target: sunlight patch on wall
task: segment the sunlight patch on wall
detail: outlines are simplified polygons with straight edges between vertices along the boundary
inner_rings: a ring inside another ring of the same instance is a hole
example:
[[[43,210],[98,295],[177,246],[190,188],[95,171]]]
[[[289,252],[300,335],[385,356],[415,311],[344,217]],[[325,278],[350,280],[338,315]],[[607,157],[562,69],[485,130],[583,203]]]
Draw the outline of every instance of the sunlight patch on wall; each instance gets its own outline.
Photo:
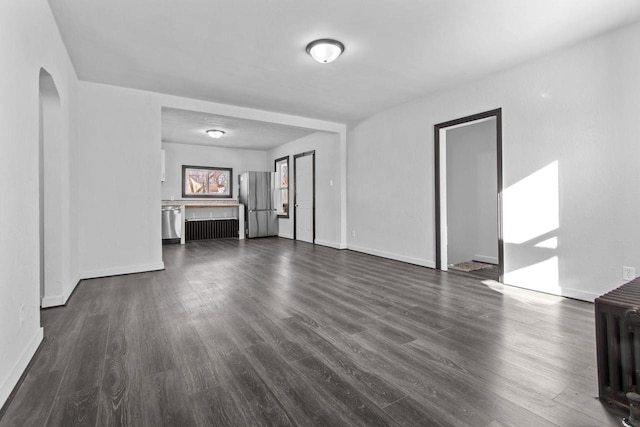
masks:
[[[535,264],[530,265],[511,272],[506,273],[504,279],[505,283],[515,284],[520,287],[538,291],[556,294],[560,293],[561,289],[559,285],[559,280],[558,257],[554,256],[550,258]]]
[[[540,248],[557,249],[558,243],[558,238],[556,237],[552,237],[552,238],[542,241],[536,244],[535,247]]]
[[[559,228],[559,203],[558,180],[558,160],[548,165],[506,189],[503,193],[503,206],[504,218],[503,222],[504,238],[505,243],[521,244]]]

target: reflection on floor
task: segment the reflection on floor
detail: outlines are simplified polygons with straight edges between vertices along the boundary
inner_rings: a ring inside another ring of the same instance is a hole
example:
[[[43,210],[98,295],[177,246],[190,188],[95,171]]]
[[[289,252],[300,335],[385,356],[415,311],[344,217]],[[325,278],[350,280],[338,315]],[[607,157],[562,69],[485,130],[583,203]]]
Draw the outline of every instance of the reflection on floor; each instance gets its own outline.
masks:
[[[499,276],[500,272],[499,265],[482,262],[474,260],[448,265],[449,270],[465,274],[477,278],[499,281]]]

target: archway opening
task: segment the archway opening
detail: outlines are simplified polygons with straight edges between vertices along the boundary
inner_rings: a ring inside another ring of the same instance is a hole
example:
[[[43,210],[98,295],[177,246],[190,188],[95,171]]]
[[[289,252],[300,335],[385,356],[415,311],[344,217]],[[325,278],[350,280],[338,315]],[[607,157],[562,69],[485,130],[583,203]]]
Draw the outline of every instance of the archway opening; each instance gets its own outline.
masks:
[[[39,232],[40,288],[40,302],[42,307],[59,305],[58,301],[62,292],[62,268],[63,264],[62,243],[62,168],[64,164],[62,160],[62,111],[59,93],[52,77],[47,71],[41,68],[39,78]]]

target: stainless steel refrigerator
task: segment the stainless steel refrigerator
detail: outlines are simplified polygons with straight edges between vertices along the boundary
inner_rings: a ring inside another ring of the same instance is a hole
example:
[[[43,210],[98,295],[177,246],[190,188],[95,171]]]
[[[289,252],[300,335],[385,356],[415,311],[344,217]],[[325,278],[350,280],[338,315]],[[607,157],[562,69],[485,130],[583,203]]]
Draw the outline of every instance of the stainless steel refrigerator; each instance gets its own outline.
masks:
[[[245,172],[239,176],[240,189],[239,196],[239,202],[245,205],[245,214],[246,236],[249,238],[271,236],[278,236],[278,220],[275,202],[276,190],[275,192],[276,174],[272,172]]]

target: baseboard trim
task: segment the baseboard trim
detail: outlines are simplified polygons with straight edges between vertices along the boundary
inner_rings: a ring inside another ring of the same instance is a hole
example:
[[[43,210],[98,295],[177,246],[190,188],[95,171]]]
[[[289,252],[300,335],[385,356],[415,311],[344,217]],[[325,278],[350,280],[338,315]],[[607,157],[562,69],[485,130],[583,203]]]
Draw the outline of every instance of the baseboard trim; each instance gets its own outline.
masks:
[[[558,290],[552,290],[545,288],[540,288],[519,286],[518,284],[514,283],[504,283],[505,286],[510,286],[516,288],[524,289],[530,291],[538,292],[550,295],[569,298],[593,303],[596,298],[600,296],[600,294],[569,288],[558,288]]]
[[[85,271],[79,274],[80,279],[86,279],[119,275],[137,273],[153,271],[164,270],[164,262],[158,262],[156,263],[145,264],[130,266],[124,266],[105,269]]]
[[[289,239],[293,240],[293,235],[285,234],[279,234],[278,237]]]
[[[73,281],[74,285],[66,292],[62,295],[58,295],[46,297],[41,300],[41,308],[43,309],[62,306],[66,306],[67,302],[76,289],[81,280],[80,276],[76,276],[75,280]]]
[[[315,244],[319,245],[333,248],[337,249],[341,249],[340,245],[337,243],[327,241],[316,239],[315,242]]]
[[[75,291],[77,287],[82,279],[79,275],[77,275],[74,281],[74,285],[63,295],[64,297],[64,302],[62,302],[66,305],[68,301]]]
[[[34,335],[18,360],[3,383],[0,386],[0,408],[3,408],[14,389],[19,382],[23,374],[26,370],[31,360],[36,353],[44,337],[43,329],[41,326]]]
[[[499,261],[497,257],[481,255],[477,254],[473,256],[473,260],[486,263],[493,264],[499,264]]]
[[[435,268],[435,262],[428,260],[406,256],[388,252],[367,248],[354,245],[348,245],[347,249],[372,255],[412,264],[430,268]]]
[[[61,306],[65,304],[65,299],[63,295],[56,295],[54,296],[50,296],[42,298],[41,303],[41,308],[49,308],[59,306]]]
[[[575,289],[567,288],[560,288],[560,294],[561,296],[593,303],[596,298],[600,296],[599,294],[584,291]]]

